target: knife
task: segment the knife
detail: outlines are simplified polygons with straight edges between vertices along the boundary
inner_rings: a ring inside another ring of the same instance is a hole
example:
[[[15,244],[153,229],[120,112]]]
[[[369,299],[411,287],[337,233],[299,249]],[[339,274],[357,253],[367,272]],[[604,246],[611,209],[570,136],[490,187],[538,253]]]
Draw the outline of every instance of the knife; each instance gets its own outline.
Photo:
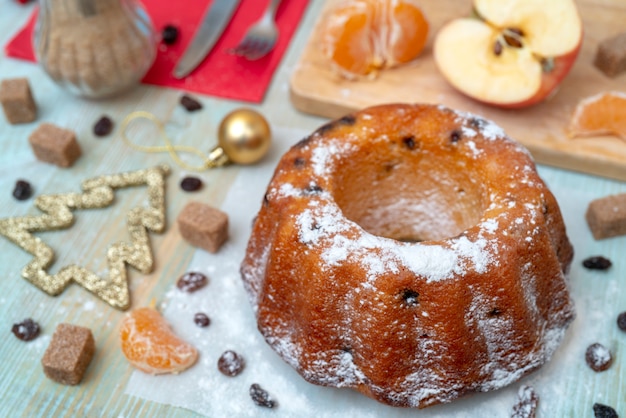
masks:
[[[206,10],[200,25],[195,34],[190,44],[177,64],[173,72],[173,76],[178,79],[183,78],[199,65],[213,47],[223,32],[240,0],[214,0],[210,7]]]

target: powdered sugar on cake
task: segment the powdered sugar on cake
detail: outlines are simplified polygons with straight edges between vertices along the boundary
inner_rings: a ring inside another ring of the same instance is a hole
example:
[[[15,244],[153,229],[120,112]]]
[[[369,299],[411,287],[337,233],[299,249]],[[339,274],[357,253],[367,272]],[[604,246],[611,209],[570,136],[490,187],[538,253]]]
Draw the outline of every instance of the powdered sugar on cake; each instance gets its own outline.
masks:
[[[476,136],[478,133],[466,125],[469,121],[473,120],[480,121],[474,124],[476,130],[485,138],[491,141],[500,140],[507,137],[507,136],[503,129],[491,121],[486,119],[480,118],[473,114],[466,112],[458,111],[454,111],[459,117],[454,121],[462,125],[462,129],[464,134],[470,137]]]
[[[428,282],[450,279],[459,275],[463,276],[469,265],[475,272],[483,273],[492,261],[490,254],[486,249],[489,243],[484,237],[474,242],[464,237],[452,240],[448,246],[414,243],[399,243],[392,239],[375,236],[362,230],[354,223],[345,219],[340,209],[332,203],[320,204],[314,200],[307,209],[297,216],[298,234],[301,241],[318,248],[322,249],[322,258],[326,263],[323,269],[329,269],[348,260],[358,259],[367,269],[369,279],[374,279],[377,274],[399,271],[400,266],[405,266]],[[486,226],[492,231],[495,224],[489,221]],[[350,236],[342,234],[342,232],[348,232]]]
[[[572,260],[558,259],[554,246],[565,241],[560,251],[569,251],[569,242],[551,229],[559,214],[526,149],[505,135],[497,125],[480,117],[439,107],[443,127],[432,142],[419,131],[381,129],[375,122],[378,110],[367,110],[327,125],[292,149],[268,188],[264,210],[272,215],[263,220],[265,230],[250,241],[248,261],[242,265],[242,274],[253,303],[274,311],[258,325],[269,344],[308,381],[322,385],[352,387],[391,405],[421,407],[454,399],[467,392],[492,390],[508,385],[545,363],[556,349],[573,315],[560,265]],[[387,116],[397,122],[411,125],[412,107],[400,105]],[[434,158],[448,158],[441,169]],[[548,298],[536,292],[555,289]],[[363,178],[368,179],[359,185],[347,184]]]
[[[313,170],[316,175],[324,178],[330,174],[331,165],[330,163],[340,158],[343,158],[343,155],[355,147],[351,143],[339,141],[331,141],[327,147],[320,147],[313,150],[311,161],[313,165]]]

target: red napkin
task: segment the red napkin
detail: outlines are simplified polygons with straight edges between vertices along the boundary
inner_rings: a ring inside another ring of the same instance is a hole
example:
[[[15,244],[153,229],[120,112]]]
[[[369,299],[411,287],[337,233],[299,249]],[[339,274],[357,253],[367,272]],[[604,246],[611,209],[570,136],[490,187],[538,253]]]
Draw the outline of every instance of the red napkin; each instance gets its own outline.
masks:
[[[188,76],[181,80],[175,79],[171,74],[175,64],[188,46],[205,11],[213,1],[191,0],[187,1],[141,0],[151,18],[158,34],[167,23],[179,27],[179,38],[174,45],[158,44],[155,62],[141,82],[210,95],[255,103],[261,102],[273,75],[306,8],[309,0],[284,0],[279,7],[276,18],[280,33],[276,47],[269,55],[256,61],[249,61],[244,58],[229,54],[228,50],[236,46],[243,37],[248,27],[260,17],[270,0],[242,0],[220,38],[204,61]],[[5,51],[8,56],[35,61],[31,39],[36,17],[36,10],[26,24],[5,46]]]

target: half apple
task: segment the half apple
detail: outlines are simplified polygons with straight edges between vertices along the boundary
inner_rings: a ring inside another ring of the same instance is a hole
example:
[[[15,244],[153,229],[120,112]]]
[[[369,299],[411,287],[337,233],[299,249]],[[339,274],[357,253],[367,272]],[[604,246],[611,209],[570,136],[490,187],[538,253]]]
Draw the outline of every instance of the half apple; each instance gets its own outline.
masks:
[[[452,86],[473,99],[502,108],[519,108],[535,104],[547,98],[558,86],[569,72],[578,55],[583,40],[583,26],[574,0],[473,0],[475,16],[453,20],[440,29],[434,42],[434,57],[439,70]]]

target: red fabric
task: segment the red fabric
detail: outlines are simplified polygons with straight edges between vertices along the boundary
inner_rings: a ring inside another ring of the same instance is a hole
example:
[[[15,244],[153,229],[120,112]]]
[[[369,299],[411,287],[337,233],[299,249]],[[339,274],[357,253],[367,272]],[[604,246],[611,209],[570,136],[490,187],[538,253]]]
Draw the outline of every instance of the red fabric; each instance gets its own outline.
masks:
[[[181,80],[175,79],[171,74],[175,64],[190,42],[205,11],[213,0],[187,0],[183,1],[163,0],[141,0],[151,18],[158,34],[167,23],[179,27],[179,38],[174,45],[158,44],[155,62],[141,82],[225,98],[257,103],[262,101],[271,79],[308,4],[308,0],[283,0],[277,12],[277,22],[279,29],[279,37],[276,47],[268,56],[256,61],[249,61],[244,58],[228,54],[228,50],[236,46],[243,37],[248,27],[259,18],[269,2],[268,0],[242,0],[220,38],[203,62],[189,75]],[[36,17],[36,10],[26,24],[5,46],[7,56],[35,61],[31,39]]]

